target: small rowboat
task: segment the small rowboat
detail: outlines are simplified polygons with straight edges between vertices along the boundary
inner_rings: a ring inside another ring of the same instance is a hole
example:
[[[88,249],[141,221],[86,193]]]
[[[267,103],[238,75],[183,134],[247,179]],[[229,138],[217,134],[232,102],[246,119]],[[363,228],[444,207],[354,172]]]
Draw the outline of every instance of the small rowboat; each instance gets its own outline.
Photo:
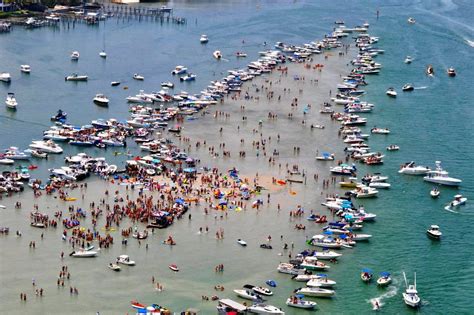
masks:
[[[167,267],[170,267],[168,268],[175,272],[178,272],[179,270],[178,266],[175,264],[171,264]]]

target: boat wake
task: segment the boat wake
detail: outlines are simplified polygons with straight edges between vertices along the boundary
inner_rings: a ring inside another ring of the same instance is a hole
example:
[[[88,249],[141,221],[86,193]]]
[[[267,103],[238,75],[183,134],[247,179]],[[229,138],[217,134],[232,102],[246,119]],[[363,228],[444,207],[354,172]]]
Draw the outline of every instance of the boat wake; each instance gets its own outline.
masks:
[[[415,90],[421,90],[429,88],[426,86],[421,86],[423,87],[414,87]]]
[[[377,297],[371,299],[366,302],[370,303],[372,305],[372,309],[376,311],[376,310],[380,310],[384,304],[383,301],[387,299],[391,298],[397,295],[398,291],[398,287],[395,284],[388,287],[388,291],[381,295]]]
[[[474,48],[474,40],[470,40],[466,38],[464,38],[465,41],[469,46]]]
[[[443,208],[446,209],[444,210],[454,213],[459,214],[460,212],[453,210],[449,205]]]

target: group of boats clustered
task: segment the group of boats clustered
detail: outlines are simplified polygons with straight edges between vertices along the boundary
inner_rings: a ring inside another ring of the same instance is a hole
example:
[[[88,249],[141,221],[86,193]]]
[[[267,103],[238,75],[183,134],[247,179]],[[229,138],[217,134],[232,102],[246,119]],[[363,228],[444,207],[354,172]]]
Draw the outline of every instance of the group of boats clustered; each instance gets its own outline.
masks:
[[[136,95],[127,97],[130,106],[131,118],[123,123],[115,119],[104,120],[100,119],[94,120],[88,125],[78,127],[66,123],[67,114],[60,109],[51,119],[56,124],[44,132],[42,140],[33,140],[28,150],[22,151],[15,147],[8,148],[0,157],[0,164],[12,165],[17,160],[23,161],[32,158],[47,158],[48,154],[61,154],[63,150],[58,142],[85,147],[126,147],[128,138],[132,138],[147,155],[127,161],[127,170],[119,170],[116,165],[108,164],[104,158],[95,158],[83,153],[64,159],[68,166],[50,170],[51,176],[50,181],[44,185],[40,180],[30,178],[29,170],[36,166],[31,165],[16,172],[4,172],[0,179],[0,191],[10,193],[24,190],[21,181],[28,181],[28,185],[37,191],[59,183],[79,181],[94,173],[104,177],[127,171],[131,168],[145,169],[148,175],[160,174],[164,164],[180,161],[188,167],[195,167],[196,161],[183,152],[169,139],[162,138],[157,130],[165,129],[179,136],[181,129],[180,124],[169,128],[169,123],[179,115],[191,116],[199,111],[215,104],[227,94],[239,92],[243,83],[263,74],[269,73],[283,62],[302,62],[314,54],[319,54],[326,50],[343,48],[343,39],[353,33],[360,54],[351,62],[354,68],[337,87],[338,93],[320,109],[320,114],[329,114],[341,124],[340,133],[346,146],[345,150],[353,160],[369,165],[382,164],[385,156],[382,152],[372,152],[366,141],[370,135],[362,133],[360,126],[366,125],[367,119],[359,115],[373,111],[374,105],[360,99],[366,92],[359,87],[367,85],[366,76],[378,74],[383,66],[374,59],[385,51],[374,47],[380,38],[368,35],[369,24],[354,28],[345,27],[343,21],[338,21],[334,32],[320,41],[297,46],[277,42],[273,50],[262,51],[258,60],[249,64],[247,69],[229,71],[229,75],[219,81],[214,81],[197,96],[183,92],[172,94],[173,82],[162,82],[162,91],[149,93],[142,90]],[[315,309],[318,303],[305,298],[330,298],[335,296],[336,282],[321,272],[327,272],[331,267],[323,261],[334,261],[343,255],[340,250],[352,248],[359,242],[371,240],[372,235],[359,233],[365,225],[375,221],[376,215],[355,204],[351,197],[356,199],[377,197],[380,189],[389,189],[388,177],[378,173],[364,176],[358,182],[356,165],[340,164],[329,169],[330,173],[347,178],[339,183],[340,187],[352,189],[344,195],[327,198],[323,205],[339,219],[330,223],[324,215],[311,214],[307,220],[326,225],[322,234],[315,235],[306,243],[317,250],[305,250],[286,263],[280,263],[277,267],[278,272],[290,275],[293,281],[304,282],[306,286],[297,289],[286,301],[287,306],[304,309]],[[265,303],[274,294],[270,288],[246,284],[243,288],[233,290],[237,296],[252,302],[250,306],[228,299],[219,299],[217,309],[220,314],[249,312],[259,314],[285,314],[281,308]],[[451,177],[441,166],[441,162],[436,161],[435,169],[409,162],[402,166],[398,173],[406,175],[423,175],[424,181],[438,185],[459,186],[462,180]],[[422,304],[416,288],[416,276],[413,284],[409,284],[404,274],[406,289],[402,295],[406,305],[417,308]],[[166,309],[156,305],[147,306],[132,300],[132,307],[140,313],[166,313]],[[97,256],[99,252],[92,245],[72,252],[70,257],[87,258]],[[126,255],[122,255],[107,266],[112,270],[120,272],[120,265],[134,266],[135,262]],[[197,78],[184,66],[178,65],[170,74],[180,76],[180,81],[192,81]],[[33,227],[45,228],[44,214],[34,211],[31,215]],[[390,273],[383,271],[376,281],[378,286],[387,287],[392,281]],[[429,237],[438,240],[443,236],[438,225],[431,225],[426,232]],[[468,200],[459,194],[445,208],[452,209],[462,205]],[[374,279],[374,273],[365,267],[360,274],[361,281],[368,283]],[[104,94],[97,94],[92,101],[101,106],[108,106],[109,100]],[[13,93],[9,93],[6,100],[6,106],[15,110],[18,104]],[[65,81],[88,81],[87,75],[72,74],[66,77]],[[391,131],[386,128],[371,128],[371,134],[389,135]],[[323,161],[333,161],[335,155],[325,152],[315,160]],[[147,238],[147,232],[134,231],[133,238],[142,239]],[[401,149],[395,144],[390,144],[385,150],[392,152]],[[434,199],[441,193],[437,187],[429,192]],[[71,60],[76,61],[81,57],[78,51],[71,53]],[[265,283],[272,288],[278,287],[276,281],[270,279]],[[391,87],[387,92],[388,97],[396,97],[396,90]],[[30,65],[21,65],[21,72],[30,73]],[[212,54],[217,60],[222,59],[222,53],[217,50]],[[205,34],[199,39],[202,44],[208,43],[209,39]],[[1,73],[1,80],[9,82],[9,74]],[[133,74],[133,80],[145,80],[141,74]],[[381,307],[378,300],[373,300],[374,311]],[[239,246],[248,246],[244,239],[237,239]],[[345,107],[341,113],[333,108],[339,104]],[[173,264],[168,267],[175,272],[179,272],[179,267]],[[65,222],[70,227],[78,226],[79,222]],[[164,108],[163,103],[173,103],[178,105]],[[246,53],[238,52],[235,57],[246,57]],[[159,108],[149,107],[155,103],[162,103]],[[408,56],[404,63],[410,63],[414,60]],[[107,55],[103,50],[99,56],[106,59]],[[120,86],[120,81],[113,81],[112,86]],[[428,68],[427,74],[432,75],[434,69]],[[261,248],[272,248],[267,244],[261,244]],[[8,233],[8,228],[3,226],[2,231]],[[410,18],[409,23],[414,24],[414,19]],[[404,91],[412,90],[406,85]],[[155,133],[161,137],[155,140]]]

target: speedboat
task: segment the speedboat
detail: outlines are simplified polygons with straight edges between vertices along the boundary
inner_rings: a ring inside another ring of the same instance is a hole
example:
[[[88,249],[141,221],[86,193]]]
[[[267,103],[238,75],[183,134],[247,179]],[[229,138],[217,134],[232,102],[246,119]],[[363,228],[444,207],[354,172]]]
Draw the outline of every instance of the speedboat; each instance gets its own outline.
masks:
[[[440,192],[435,186],[430,192],[430,196],[433,198],[438,198],[440,194]]]
[[[447,207],[451,208],[455,208],[461,206],[461,205],[465,205],[467,201],[467,198],[462,196],[462,195],[459,194],[454,196],[454,200],[449,203]]]
[[[413,91],[414,89],[413,85],[409,83],[407,83],[402,87],[402,91],[406,92],[407,91]]]
[[[174,84],[172,82],[166,81],[168,82],[162,82],[161,85],[162,87],[173,88],[174,88]]]
[[[392,278],[390,277],[390,273],[386,272],[382,272],[381,271],[380,276],[377,280],[377,285],[380,286],[385,286],[389,285],[392,281]]]
[[[8,93],[5,102],[6,106],[11,109],[16,109],[18,104],[15,98],[15,94],[13,93]]]
[[[31,154],[31,156],[38,158],[47,158],[48,156],[49,155],[45,152],[40,151],[42,150],[29,149],[24,151],[27,152]]]
[[[98,105],[104,106],[108,106],[109,100],[104,94],[95,94],[97,95],[93,98],[93,102],[97,104]]]
[[[322,274],[321,274],[314,276],[315,275],[310,275],[312,278],[311,277],[309,281],[307,281],[306,286],[311,287],[331,288],[335,286],[336,285],[336,281],[328,279],[326,275]]]
[[[317,303],[315,302],[304,300],[302,298],[294,296],[292,296],[287,299],[286,304],[287,306],[304,309],[314,309],[317,305]]]
[[[397,145],[392,144],[392,145],[387,146],[386,149],[388,151],[396,151],[400,149],[401,148]]]
[[[409,17],[408,20],[407,20],[409,24],[415,24],[416,22],[416,21],[413,17]]]
[[[175,272],[178,272],[179,270],[178,266],[175,264],[171,264],[167,267],[169,267],[169,269]]]
[[[99,56],[102,58],[106,58],[107,56],[106,52],[103,50],[99,53]]]
[[[376,189],[370,187],[364,186],[362,187],[358,187],[354,190],[351,191],[351,195],[352,194],[357,198],[372,198],[377,196],[378,192]]]
[[[140,75],[136,73],[133,75],[133,79],[137,80],[142,81],[144,80],[144,76]]]
[[[121,269],[121,267],[117,264],[113,263],[109,263],[108,267],[112,270],[115,271],[120,271]]]
[[[269,289],[265,287],[255,286],[247,284],[243,286],[243,288],[252,290],[256,293],[262,295],[268,296],[272,296],[273,294],[273,292]]]
[[[70,54],[72,55],[70,56],[72,61],[76,61],[79,60],[80,55],[78,51],[74,51]]]
[[[387,128],[377,128],[375,127],[371,129],[371,133],[376,134],[390,134],[390,130]]]
[[[88,80],[88,76],[86,75],[78,75],[77,73],[73,73],[73,74],[66,77],[65,76],[65,81],[86,81]]]
[[[122,264],[130,266],[134,266],[135,265],[135,261],[131,260],[130,259],[128,255],[119,255],[121,256],[117,257],[117,261],[116,259],[117,264]]]
[[[174,70],[170,73],[173,75],[178,75],[183,74],[187,72],[187,68],[183,66],[179,65],[177,66],[176,66]]]
[[[247,289],[235,289],[237,290],[233,290],[238,296],[244,299],[246,299],[254,301],[264,301],[264,299],[258,294],[257,294],[251,290]]]
[[[121,82],[119,81],[112,81],[111,84],[111,86],[116,87],[114,86],[119,86]]]
[[[406,64],[410,64],[413,60],[414,59],[410,56],[407,56],[404,61]]]
[[[247,247],[247,244],[244,240],[240,239],[238,239],[237,242],[238,244],[245,247],[246,245]]]
[[[202,34],[200,38],[200,42],[201,44],[205,44],[208,43],[209,40],[207,35],[203,34]]]
[[[435,162],[437,168],[433,171],[429,171],[425,177],[423,177],[424,181],[430,182],[442,185],[453,186],[459,186],[462,182],[462,180],[456,178],[450,177],[448,172],[442,169],[440,160]]]
[[[324,250],[326,251],[319,251],[321,252],[316,251],[313,256],[320,260],[327,260],[336,259],[342,256],[343,255],[336,252],[328,250]]]
[[[335,158],[334,154],[331,154],[327,152],[322,152],[324,153],[320,156],[316,156],[316,160],[327,161],[333,161]]]
[[[219,59],[223,58],[222,57],[222,53],[218,50],[214,51],[213,54],[214,58]]]
[[[236,54],[236,57],[240,58],[238,57],[247,57],[247,54],[243,52],[236,52],[235,56]]]
[[[306,257],[300,265],[300,267],[302,267],[308,270],[326,270],[330,268],[331,267],[317,260],[317,259],[318,258],[310,256],[312,257]]]
[[[448,76],[453,77],[457,76],[456,75],[456,72],[454,68],[450,67],[447,71]]]
[[[416,287],[416,274],[415,272],[415,277],[414,284],[412,285],[408,285],[408,284],[405,273],[403,271],[404,280],[405,278],[406,289],[404,293],[402,293],[405,304],[411,307],[415,308],[419,307],[421,303],[421,299],[418,295],[418,293]]]
[[[415,162],[411,161],[413,162],[409,162],[401,166],[403,167],[397,172],[401,174],[412,175],[424,175],[430,172],[430,168],[425,166],[417,166],[416,167]]]
[[[20,67],[20,71],[24,73],[29,74],[31,71],[31,67],[28,65],[21,65]]]
[[[435,239],[440,239],[442,235],[442,233],[438,225],[431,225],[429,229],[426,232],[429,237]]]
[[[428,65],[427,69],[426,70],[426,74],[430,76],[433,76],[434,74],[434,69],[432,65]]]
[[[191,81],[195,80],[196,76],[197,75],[193,74],[190,73],[185,75],[181,77],[180,76],[180,81]]]
[[[363,268],[360,276],[362,281],[368,283],[366,282],[370,282],[372,280],[373,276],[372,270],[365,268]]]
[[[10,165],[14,164],[15,161],[13,159],[5,158],[0,158],[0,164],[3,165]]]
[[[248,307],[247,309],[250,313],[259,314],[276,314],[283,315],[286,313],[279,308],[271,305],[270,305],[259,303],[256,304],[252,304],[254,305]]]
[[[367,185],[371,188],[384,189],[389,189],[391,186],[391,184],[382,182],[372,182]]]
[[[34,149],[38,149],[42,151],[43,152],[59,154],[63,152],[63,149],[52,141],[50,140],[46,140],[48,141],[34,141],[28,146]]]
[[[297,294],[301,294],[305,296],[317,297],[328,298],[332,297],[336,294],[334,290],[320,288],[318,287],[305,287],[303,288],[297,289],[295,293]]]
[[[77,251],[73,251],[70,255],[70,256],[78,258],[87,258],[96,257],[97,255],[97,251],[89,250],[79,250]]]
[[[296,268],[296,266],[295,265],[288,263],[280,263],[278,267],[277,268],[278,272],[293,275],[301,275],[305,273],[305,269],[301,268],[302,269]]]
[[[389,88],[386,92],[386,94],[390,97],[396,98],[397,96],[397,92],[393,89],[395,88]]]
[[[0,73],[0,81],[9,83],[10,81],[11,83],[11,77],[10,73]]]

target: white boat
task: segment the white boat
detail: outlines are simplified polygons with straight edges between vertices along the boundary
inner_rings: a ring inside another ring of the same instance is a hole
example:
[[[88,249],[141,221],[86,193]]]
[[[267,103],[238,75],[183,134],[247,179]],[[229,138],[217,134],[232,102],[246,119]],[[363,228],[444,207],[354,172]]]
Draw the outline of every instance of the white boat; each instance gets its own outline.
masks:
[[[93,102],[99,105],[106,106],[108,106],[109,100],[104,94],[95,94],[97,95],[93,98]]]
[[[244,240],[240,239],[238,239],[237,242],[238,244],[245,247],[246,245],[247,247],[247,244]]]
[[[121,267],[117,264],[113,263],[109,263],[108,268],[109,268],[114,271],[120,271],[121,269]]]
[[[318,287],[303,287],[305,288],[301,288],[296,291],[296,294],[301,294],[307,296],[316,297],[329,298],[334,296],[335,295],[335,291],[333,290],[320,288]]]
[[[71,60],[75,61],[79,60],[80,55],[78,51],[73,51],[71,54]]]
[[[21,64],[20,69],[21,72],[29,74],[31,71],[31,67],[28,65],[22,65]]]
[[[321,252],[316,251],[313,256],[320,260],[327,260],[336,259],[342,256],[342,254],[340,254],[334,251],[327,250],[323,251],[319,251]]]
[[[139,74],[135,73],[133,76],[133,79],[137,80],[142,81],[144,80],[144,76],[143,76]]]
[[[307,280],[306,286],[311,287],[330,288],[334,287],[336,285],[336,281],[329,279],[328,279],[326,275],[315,275],[317,276],[312,275],[310,276],[314,276],[308,281]]]
[[[373,275],[372,270],[365,268],[361,271],[360,277],[362,281],[367,283],[371,281],[373,279]]]
[[[408,83],[407,83],[402,87],[402,91],[406,92],[411,91],[415,90],[414,89],[414,86],[412,84]]]
[[[393,97],[393,98],[397,97],[397,93],[393,88],[389,88],[386,92],[386,93],[389,97]]]
[[[316,302],[304,300],[300,298],[296,297],[291,297],[287,299],[286,304],[288,306],[303,309],[312,309],[316,308],[317,304]]]
[[[343,244],[337,240],[330,238],[327,237],[323,235],[314,235],[311,240],[308,241],[308,244],[314,246],[325,248],[328,248],[339,249],[343,247]]]
[[[316,156],[316,160],[327,161],[333,161],[335,158],[334,154],[331,154],[327,152],[323,152],[321,156]]]
[[[373,235],[367,234],[353,234],[349,236],[351,240],[356,241],[365,241],[369,240],[372,236]]]
[[[234,291],[238,296],[244,299],[246,299],[254,301],[263,301],[264,299],[258,294],[257,294],[251,290],[247,289],[237,289],[232,291]]]
[[[117,261],[116,259],[117,264],[122,264],[130,266],[134,266],[135,265],[135,261],[129,259],[131,258],[127,255],[119,255],[121,256],[117,257]]]
[[[278,267],[277,268],[278,272],[293,275],[302,275],[305,273],[305,269],[300,269],[296,268],[293,264],[287,263],[280,263]]]
[[[200,43],[203,44],[208,43],[209,40],[207,35],[203,34],[202,34],[200,38]]]
[[[462,196],[462,195],[459,194],[454,196],[454,200],[449,203],[447,207],[448,208],[454,208],[458,207],[462,205],[465,205],[467,201],[467,198]]]
[[[433,198],[438,198],[440,194],[440,189],[439,191],[436,187],[434,188],[430,191],[430,196]]]
[[[5,102],[6,106],[11,109],[16,109],[18,104],[15,98],[15,94],[13,93],[8,93]]]
[[[119,81],[112,81],[111,84],[111,86],[116,87],[114,86],[118,86],[122,83]]]
[[[11,159],[7,158],[0,158],[0,164],[5,165],[10,165],[14,164],[15,161]]]
[[[434,239],[440,239],[442,235],[442,233],[438,225],[431,225],[429,229],[426,232],[428,236]]]
[[[442,169],[440,160],[435,162],[436,168],[434,171],[429,171],[425,177],[424,176],[424,181],[430,182],[442,185],[453,186],[459,186],[462,182],[462,180],[456,178],[450,177],[448,172]]]
[[[311,257],[306,257],[300,265],[300,267],[302,267],[306,269],[307,270],[327,270],[331,267],[327,265],[319,261],[318,261],[316,257],[310,256]]]
[[[401,148],[397,145],[392,144],[392,145],[387,146],[386,149],[388,151],[397,151]]]
[[[180,81],[192,81],[196,79],[196,75],[191,73],[185,75],[181,77],[180,76]]]
[[[185,67],[181,65],[177,65],[179,66],[176,66],[174,70],[170,73],[173,75],[178,75],[186,73],[188,69]]]
[[[89,250],[80,250],[76,251],[73,251],[70,255],[70,256],[78,258],[87,258],[96,257],[98,252],[97,251]]]
[[[415,24],[416,22],[415,18],[411,17],[409,17],[407,21],[409,24]]]
[[[387,128],[377,128],[375,127],[371,129],[371,133],[376,134],[390,134],[390,130]]]
[[[389,285],[392,281],[392,279],[390,275],[390,273],[386,272],[382,272],[381,274],[380,272],[380,276],[377,280],[377,285],[380,286],[385,286]]]
[[[391,184],[382,182],[371,182],[369,185],[370,188],[385,189],[389,189],[391,186]]]
[[[256,314],[276,314],[283,315],[286,313],[279,308],[271,305],[270,305],[259,303],[248,307],[247,310],[248,312]]]
[[[48,156],[49,155],[45,152],[40,151],[42,150],[28,149],[24,151],[31,154],[31,156],[38,158],[47,158]]]
[[[213,52],[213,54],[214,58],[219,59],[223,58],[222,57],[222,55],[221,51],[217,50]]]
[[[244,58],[247,57],[247,54],[243,52],[237,52],[235,53],[236,57],[240,58]]]
[[[377,196],[378,195],[378,191],[375,189],[370,187],[364,186],[362,187],[358,187],[354,190],[350,192],[357,198],[372,198]]]
[[[407,56],[404,61],[404,63],[408,64],[412,63],[413,59],[411,56]]]
[[[10,73],[0,73],[0,81],[6,82],[8,82],[6,83],[11,82],[11,77]]]
[[[404,280],[405,278],[406,289],[404,293],[402,293],[405,304],[411,307],[415,308],[419,307],[421,303],[421,299],[418,295],[418,293],[416,287],[416,272],[414,278],[415,276],[414,284],[412,285],[408,285],[408,284],[405,273],[403,271]]]
[[[166,81],[168,82],[162,82],[161,85],[162,87],[173,88],[174,88],[174,84],[172,82]]]
[[[424,175],[430,172],[430,168],[429,168],[425,166],[418,166],[414,164],[416,163],[412,161],[401,166],[403,167],[397,172],[401,174],[412,175]]]
[[[99,54],[100,57],[102,58],[106,58],[107,57],[107,53],[106,52],[102,50]]]
[[[31,148],[40,150],[43,152],[59,154],[63,152],[63,149],[52,141],[50,140],[46,140],[48,141],[34,141],[28,146]]]
[[[273,293],[269,288],[258,286],[252,286],[252,290],[256,293],[262,295],[268,296],[272,296],[273,294]]]
[[[73,73],[73,74],[66,77],[65,76],[65,81],[86,81],[88,80],[88,76],[86,75],[79,75],[75,73]]]

